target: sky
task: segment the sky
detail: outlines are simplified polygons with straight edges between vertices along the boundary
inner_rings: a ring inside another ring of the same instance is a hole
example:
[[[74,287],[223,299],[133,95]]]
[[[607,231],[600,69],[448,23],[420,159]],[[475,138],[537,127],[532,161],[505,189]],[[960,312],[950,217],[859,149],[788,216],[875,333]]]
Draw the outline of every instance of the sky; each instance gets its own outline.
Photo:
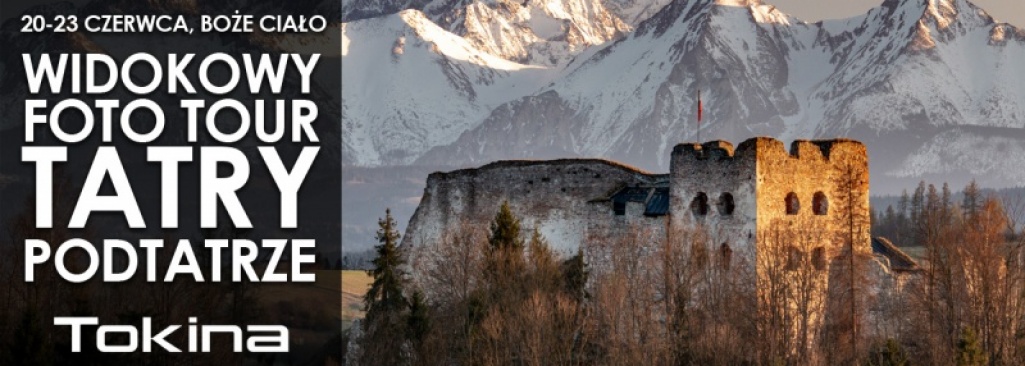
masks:
[[[763,0],[763,3],[774,5],[783,12],[797,17],[803,20],[811,22],[826,19],[846,18],[864,13],[868,10],[881,4],[884,0]],[[1025,28],[1025,1],[1019,0],[970,0],[971,2],[985,10],[998,21],[1010,23],[1020,28]]]

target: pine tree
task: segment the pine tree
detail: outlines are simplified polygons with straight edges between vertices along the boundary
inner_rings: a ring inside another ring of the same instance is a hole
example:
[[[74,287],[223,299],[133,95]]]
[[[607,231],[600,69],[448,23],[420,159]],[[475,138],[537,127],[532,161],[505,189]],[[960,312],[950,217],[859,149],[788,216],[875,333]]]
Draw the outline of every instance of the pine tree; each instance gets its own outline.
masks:
[[[422,292],[418,290],[414,291],[410,299],[408,321],[410,333],[410,339],[419,341],[423,340],[430,328],[430,323],[428,313],[428,306]]]
[[[906,366],[910,364],[907,354],[899,342],[893,339],[888,339],[885,343],[872,351],[869,360],[869,365],[876,366]]]
[[[586,286],[589,274],[584,261],[582,249],[578,249],[577,254],[566,260],[562,264],[562,273],[565,291],[571,295],[579,301],[584,301],[587,297]]]
[[[953,208],[952,198],[952,194],[949,187],[948,183],[944,181],[942,188],[942,207],[946,217],[950,213]]]
[[[523,284],[519,280],[525,272],[524,250],[525,244],[521,234],[521,222],[511,211],[508,202],[504,202],[490,225],[490,231],[488,239],[489,247],[486,260],[485,277],[489,284],[497,289],[508,289],[512,286]],[[496,292],[491,295],[498,295]]]
[[[880,226],[882,229],[882,235],[893,239],[900,243],[899,239],[896,234],[899,232],[899,223],[896,214],[892,205],[888,205],[886,210],[883,216],[881,225]]]
[[[524,244],[521,234],[521,227],[519,219],[514,216],[507,201],[504,201],[490,226],[489,244],[491,245],[492,250],[506,250],[523,252]]]
[[[394,220],[387,209],[385,218],[379,220],[379,229],[377,233],[378,244],[375,248],[377,255],[372,262],[373,268],[367,272],[374,279],[364,298],[364,306],[366,313],[363,324],[364,330],[362,364],[373,365],[397,365],[406,363],[406,353],[400,350],[405,343],[407,332],[405,321],[405,314],[408,309],[408,304],[404,294],[406,275],[403,268],[405,262],[398,248],[399,235]]]
[[[910,234],[911,229],[908,216],[909,214],[910,199],[907,190],[903,190],[898,204],[897,213],[896,235],[898,242],[902,243],[905,245],[914,245],[911,241],[912,238]]]
[[[528,244],[528,260],[532,271],[533,283],[537,290],[549,291],[559,288],[560,278],[559,266],[555,254],[537,228],[535,228]]]
[[[956,361],[958,366],[980,366],[988,364],[988,360],[976,334],[972,328],[967,327],[962,330],[961,337],[957,346],[957,357]]]
[[[982,202],[982,196],[976,181],[973,179],[966,187],[964,190],[964,195],[961,207],[965,216],[966,221],[970,223],[974,222],[980,210]]]
[[[902,194],[898,204],[898,211],[901,216],[907,217],[909,208],[910,200],[907,190],[906,189],[902,191]]]
[[[407,302],[403,294],[403,289],[406,281],[405,273],[402,268],[405,264],[397,245],[400,237],[397,231],[396,224],[388,208],[385,218],[379,220],[379,229],[376,236],[379,243],[375,248],[377,256],[372,262],[373,268],[367,272],[374,280],[369,290],[363,298],[368,319],[378,312],[392,312],[397,311],[405,307]]]
[[[935,231],[936,228],[942,227],[942,223],[941,219],[943,215],[942,210],[942,204],[939,192],[933,184],[929,184],[927,189],[925,209],[923,213],[923,224],[927,229],[924,237],[931,241],[936,239],[938,234]]]
[[[919,246],[923,245],[924,236],[922,231],[925,223],[923,219],[923,215],[925,204],[925,182],[921,180],[913,195],[911,201],[909,217],[910,221],[912,240],[915,246]]]

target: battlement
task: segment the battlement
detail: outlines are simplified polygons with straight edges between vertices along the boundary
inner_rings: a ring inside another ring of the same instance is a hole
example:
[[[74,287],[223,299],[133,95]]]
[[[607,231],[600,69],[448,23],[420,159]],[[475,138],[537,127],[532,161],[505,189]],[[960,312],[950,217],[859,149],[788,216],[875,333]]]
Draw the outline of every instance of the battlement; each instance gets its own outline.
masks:
[[[799,160],[818,161],[829,161],[834,154],[846,155],[844,158],[866,154],[864,144],[858,141],[844,138],[813,140],[794,140],[788,150],[782,141],[768,137],[756,137],[743,141],[734,149],[733,145],[727,141],[717,140],[701,143],[682,143],[675,146],[672,152],[672,159],[690,158],[697,160],[706,160],[717,161],[748,158],[757,159],[777,159],[786,157]]]
[[[734,147],[730,142],[722,140],[715,140],[703,143],[682,143],[675,146],[672,153],[673,157],[684,155],[691,156],[699,160],[704,160],[712,158],[727,159],[734,157]]]

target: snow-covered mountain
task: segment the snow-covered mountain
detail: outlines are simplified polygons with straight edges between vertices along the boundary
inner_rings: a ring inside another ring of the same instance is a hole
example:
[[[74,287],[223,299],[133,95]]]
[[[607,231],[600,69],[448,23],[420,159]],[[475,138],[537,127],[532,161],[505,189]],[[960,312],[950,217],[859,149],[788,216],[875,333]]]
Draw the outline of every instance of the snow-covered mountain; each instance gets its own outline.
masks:
[[[701,128],[701,140],[717,138],[738,141],[753,135],[769,135],[784,139],[847,136],[868,142],[874,177],[911,178],[926,174],[967,173],[1005,185],[1023,180],[1013,171],[979,172],[979,160],[1013,161],[1014,156],[989,156],[1025,148],[1025,98],[1025,31],[998,21],[967,0],[887,0],[861,17],[812,23],[800,21],[763,2],[752,0],[673,0],[647,18],[643,2],[605,0],[603,7],[625,24],[637,26],[632,32],[603,44],[574,49],[565,60],[546,63],[508,53],[494,43],[510,40],[502,36],[483,42],[455,24],[469,24],[463,19],[438,27],[448,41],[505,60],[516,60],[521,68],[503,75],[518,87],[488,83],[492,104],[480,102],[392,71],[394,66],[350,49],[342,61],[345,74],[353,72],[369,77],[356,85],[343,80],[347,96],[361,94],[353,100],[342,100],[348,114],[353,110],[352,103],[365,103],[370,87],[384,87],[384,95],[416,94],[412,87],[430,87],[431,96],[408,96],[405,104],[380,101],[362,113],[342,115],[346,132],[351,132],[349,124],[361,124],[362,141],[379,140],[377,144],[351,144],[349,164],[367,166],[398,163],[476,165],[498,159],[579,156],[608,157],[653,170],[664,171],[672,144],[698,138],[695,114],[697,92],[701,89],[706,117]],[[503,7],[478,2],[449,14],[425,4],[427,19],[458,18],[475,6]],[[397,38],[365,36],[346,31],[351,45],[365,37],[389,49]],[[509,15],[477,19],[480,29],[502,29]],[[439,65],[437,59],[450,59],[442,52],[417,63]],[[349,23],[347,31],[362,22],[386,23],[392,16]],[[410,132],[409,138],[396,140],[379,137]],[[982,155],[979,159],[952,159],[948,156]],[[451,123],[439,125],[419,113]],[[410,124],[430,133],[399,128]],[[382,154],[396,153],[399,159],[380,158]],[[524,77],[526,69],[543,76]],[[979,148],[988,142],[1001,147]],[[524,86],[527,78],[537,90]],[[497,68],[478,63],[483,70]]]
[[[590,48],[621,36],[632,29],[596,0],[546,0],[500,1],[437,0],[420,5],[423,10],[410,9],[394,14],[349,22],[343,24],[343,128],[346,133],[344,160],[350,165],[389,165],[410,163],[431,148],[452,143],[461,133],[478,126],[487,114],[500,104],[531,94],[546,84],[577,55]],[[347,8],[370,11],[417,6],[411,3],[400,6],[382,0],[375,3],[356,3]]]
[[[430,21],[419,10],[406,10],[394,15],[342,24],[342,91],[343,163],[357,165],[382,165],[407,164],[430,148],[451,143],[462,133],[474,127],[497,105],[532,92],[549,81],[552,69],[515,63],[477,49],[463,38],[446,31]]]

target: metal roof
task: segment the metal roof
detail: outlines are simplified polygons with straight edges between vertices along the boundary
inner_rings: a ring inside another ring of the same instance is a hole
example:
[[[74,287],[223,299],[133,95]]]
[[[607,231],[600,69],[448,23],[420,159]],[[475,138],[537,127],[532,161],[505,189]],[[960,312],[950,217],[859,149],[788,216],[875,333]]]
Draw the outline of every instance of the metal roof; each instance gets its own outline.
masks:
[[[615,203],[637,202],[645,206],[644,216],[663,216],[669,213],[669,187],[624,187],[610,197],[610,200]]]
[[[618,203],[633,202],[645,203],[652,188],[648,187],[625,187],[617,192],[611,197],[611,201]]]
[[[889,260],[891,269],[901,271],[913,271],[919,269],[918,265],[913,259],[884,237],[873,237],[871,242],[873,253],[884,256]]]
[[[670,200],[669,193],[669,188],[654,188],[654,192],[649,200],[648,200],[644,214],[646,216],[663,216],[669,214],[669,204]]]

